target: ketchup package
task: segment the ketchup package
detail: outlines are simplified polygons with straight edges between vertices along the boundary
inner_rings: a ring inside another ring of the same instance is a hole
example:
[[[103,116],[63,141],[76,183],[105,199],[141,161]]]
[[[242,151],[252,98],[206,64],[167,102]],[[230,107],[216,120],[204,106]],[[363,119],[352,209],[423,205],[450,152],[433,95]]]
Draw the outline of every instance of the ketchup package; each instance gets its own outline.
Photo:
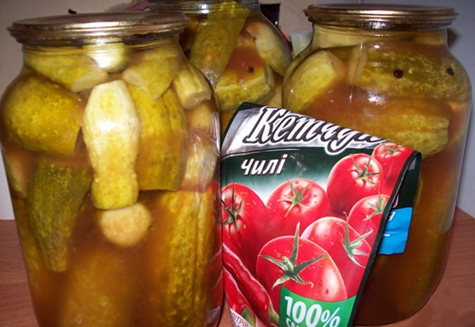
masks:
[[[361,292],[375,256],[381,254],[404,252],[420,170],[421,157],[418,152],[373,136],[288,111],[282,108],[243,104],[234,115],[225,132],[221,150],[222,199],[221,203],[225,292],[234,326],[339,327],[351,326]]]

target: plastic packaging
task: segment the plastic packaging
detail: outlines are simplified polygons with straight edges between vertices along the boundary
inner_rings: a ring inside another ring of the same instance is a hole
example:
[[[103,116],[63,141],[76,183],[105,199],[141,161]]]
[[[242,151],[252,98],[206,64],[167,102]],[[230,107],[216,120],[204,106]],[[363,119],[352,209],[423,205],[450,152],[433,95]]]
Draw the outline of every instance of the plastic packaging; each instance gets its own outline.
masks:
[[[280,108],[245,104],[235,113],[225,133],[221,150],[222,170],[222,196],[223,252],[225,292],[234,326],[285,326],[346,327],[352,326],[364,284],[378,249],[390,249],[400,245],[401,236],[393,227],[410,219],[419,178],[421,155],[409,148],[375,137]]]

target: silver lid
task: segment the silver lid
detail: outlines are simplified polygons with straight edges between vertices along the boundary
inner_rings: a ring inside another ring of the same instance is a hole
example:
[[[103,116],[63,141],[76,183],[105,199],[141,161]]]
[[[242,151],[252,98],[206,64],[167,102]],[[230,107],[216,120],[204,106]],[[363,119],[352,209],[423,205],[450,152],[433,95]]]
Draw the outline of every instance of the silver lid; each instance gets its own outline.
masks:
[[[312,23],[345,27],[352,27],[362,29],[393,30],[432,29],[442,28],[448,26],[454,21],[458,14],[452,8],[442,7],[411,5],[375,4],[326,4],[324,5],[310,5],[304,12]]]
[[[104,37],[128,37],[136,35],[156,34],[159,35],[172,35],[181,33],[187,24],[188,20],[183,14],[163,12],[156,13],[150,12],[112,12],[108,13],[95,13],[40,17],[36,18],[15,21],[8,29],[11,35],[20,43],[45,43],[64,40],[68,40]]]

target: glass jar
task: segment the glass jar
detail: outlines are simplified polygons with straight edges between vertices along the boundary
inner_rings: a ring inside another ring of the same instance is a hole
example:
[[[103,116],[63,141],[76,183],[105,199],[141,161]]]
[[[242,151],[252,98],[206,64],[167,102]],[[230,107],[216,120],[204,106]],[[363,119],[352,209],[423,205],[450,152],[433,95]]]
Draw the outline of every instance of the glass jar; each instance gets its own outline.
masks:
[[[151,11],[179,11],[184,13],[191,19],[184,32],[180,36],[180,42],[186,55],[192,63],[205,74],[212,86],[219,104],[221,116],[221,127],[225,128],[235,109],[243,102],[263,104],[281,107],[281,96],[282,80],[291,58],[290,50],[280,32],[261,12],[258,0],[148,0]]]
[[[409,317],[422,307],[435,289],[444,270],[458,188],[471,101],[471,85],[468,75],[460,63],[450,52],[447,45],[447,27],[457,16],[453,9],[436,7],[357,4],[328,5],[310,6],[304,11],[313,25],[313,36],[311,44],[293,60],[284,78],[283,106],[291,110],[377,136],[412,148],[422,153],[423,158],[421,176],[405,251],[393,254],[378,254],[363,292],[356,319],[357,324],[376,325],[394,322]]]
[[[23,46],[23,68],[4,93],[0,113],[0,134],[4,160],[34,307],[39,326],[47,327],[84,325],[100,327],[161,326],[216,326],[221,312],[222,295],[221,236],[218,216],[219,204],[218,154],[219,122],[217,107],[205,77],[187,61],[178,42],[178,36],[188,22],[182,14],[134,13],[128,12],[45,17],[14,22],[9,31]]]

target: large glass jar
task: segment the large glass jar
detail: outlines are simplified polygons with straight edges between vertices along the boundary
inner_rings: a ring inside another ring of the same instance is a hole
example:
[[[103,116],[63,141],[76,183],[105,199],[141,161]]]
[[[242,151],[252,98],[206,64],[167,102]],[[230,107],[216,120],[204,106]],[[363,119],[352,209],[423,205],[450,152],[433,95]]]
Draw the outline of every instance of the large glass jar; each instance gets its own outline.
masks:
[[[187,61],[178,42],[178,36],[188,22],[182,14],[134,13],[128,12],[47,17],[14,22],[9,31],[23,46],[24,66],[16,79],[9,85],[2,98],[0,116],[1,143],[14,211],[38,324],[43,327],[68,326],[121,327],[140,326],[201,327],[216,326],[221,312],[222,293],[219,209],[218,151],[219,123],[218,112],[205,77]]]
[[[471,101],[471,85],[466,71],[448,49],[446,28],[458,15],[450,8],[359,4],[331,5],[310,6],[304,11],[313,25],[313,38],[311,44],[293,60],[284,79],[283,104],[285,108],[387,139],[420,151],[423,157],[421,177],[406,246],[404,253],[378,254],[363,293],[355,323],[373,325],[394,322],[409,317],[422,307],[435,289],[444,270],[458,188]]]
[[[191,20],[186,29],[180,36],[180,43],[191,63],[203,72],[213,87],[220,108],[222,128],[225,128],[234,110],[243,102],[248,102],[281,107],[281,90],[283,77],[291,59],[290,50],[280,32],[261,12],[258,0],[149,0],[150,9],[154,11],[168,10],[184,12]]]

